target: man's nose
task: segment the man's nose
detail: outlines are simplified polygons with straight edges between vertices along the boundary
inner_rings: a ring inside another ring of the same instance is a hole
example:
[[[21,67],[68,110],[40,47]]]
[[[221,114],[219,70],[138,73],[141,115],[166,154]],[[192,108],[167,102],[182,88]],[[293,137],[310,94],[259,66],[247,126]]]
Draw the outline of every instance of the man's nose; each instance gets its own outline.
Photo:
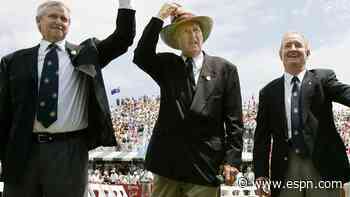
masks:
[[[196,34],[195,31],[191,31],[190,34],[191,38],[196,38]]]
[[[296,50],[296,48],[294,44],[291,45],[291,50]]]
[[[59,18],[56,20],[56,23],[61,24],[64,22]]]

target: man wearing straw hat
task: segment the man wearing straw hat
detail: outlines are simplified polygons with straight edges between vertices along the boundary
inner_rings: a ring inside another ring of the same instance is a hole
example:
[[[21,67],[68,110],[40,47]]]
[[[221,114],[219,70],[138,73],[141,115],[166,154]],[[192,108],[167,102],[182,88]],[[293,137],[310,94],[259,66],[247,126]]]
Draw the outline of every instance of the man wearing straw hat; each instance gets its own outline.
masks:
[[[211,18],[206,16],[195,16],[174,3],[166,4],[161,7],[157,17],[153,17],[146,27],[134,53],[134,61],[138,66],[152,77],[160,87],[161,97],[159,116],[154,128],[146,156],[146,168],[154,173],[155,177],[152,197],[217,197],[220,180],[217,175],[223,173],[226,183],[231,183],[241,162],[242,138],[242,116],[240,86],[237,69],[234,65],[222,58],[209,55],[202,50],[202,45],[210,35],[213,23]],[[159,33],[164,42],[169,46],[182,52],[180,56],[173,53],[156,53],[156,48],[159,37]],[[163,21],[170,16],[172,16],[171,24],[162,29]],[[224,167],[223,172],[219,172],[220,166]]]
[[[42,38],[37,45],[31,48],[19,50],[2,58],[0,66],[0,159],[3,163],[4,181],[4,197],[83,197],[87,182],[88,150],[100,146],[117,146],[110,116],[109,108],[101,71],[110,61],[125,53],[133,41],[135,33],[135,11],[131,9],[130,0],[119,0],[119,8],[116,23],[116,30],[104,40],[88,39],[78,45],[71,44],[65,40],[71,21],[70,10],[63,2],[50,0],[40,4],[37,10],[36,22]]]

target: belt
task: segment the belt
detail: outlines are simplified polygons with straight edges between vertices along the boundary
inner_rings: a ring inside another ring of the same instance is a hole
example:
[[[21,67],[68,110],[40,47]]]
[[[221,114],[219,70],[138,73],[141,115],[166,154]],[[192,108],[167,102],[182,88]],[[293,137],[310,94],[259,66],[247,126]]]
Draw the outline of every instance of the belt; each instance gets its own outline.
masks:
[[[82,137],[83,137],[86,132],[86,129],[81,129],[83,130],[78,130],[69,132],[57,133],[39,132],[33,133],[33,141],[37,143],[49,143],[55,141],[61,141],[75,138]]]

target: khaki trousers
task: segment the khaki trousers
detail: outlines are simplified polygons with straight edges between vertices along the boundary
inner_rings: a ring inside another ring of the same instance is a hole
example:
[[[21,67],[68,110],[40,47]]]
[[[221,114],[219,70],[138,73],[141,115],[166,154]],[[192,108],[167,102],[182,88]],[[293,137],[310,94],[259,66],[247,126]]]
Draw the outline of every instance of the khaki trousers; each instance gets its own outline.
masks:
[[[219,187],[212,187],[182,182],[174,180],[154,174],[154,180],[153,191],[151,197],[218,197],[219,189]]]

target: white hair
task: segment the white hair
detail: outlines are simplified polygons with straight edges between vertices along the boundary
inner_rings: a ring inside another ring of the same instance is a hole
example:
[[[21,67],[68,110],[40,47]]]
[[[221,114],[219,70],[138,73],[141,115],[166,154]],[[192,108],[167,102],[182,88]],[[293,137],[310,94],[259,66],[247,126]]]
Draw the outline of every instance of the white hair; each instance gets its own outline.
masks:
[[[47,10],[52,7],[58,7],[63,8],[67,11],[69,16],[70,16],[70,10],[68,6],[62,2],[53,0],[49,0],[39,5],[37,9],[36,21],[39,22],[41,17],[46,14]]]

